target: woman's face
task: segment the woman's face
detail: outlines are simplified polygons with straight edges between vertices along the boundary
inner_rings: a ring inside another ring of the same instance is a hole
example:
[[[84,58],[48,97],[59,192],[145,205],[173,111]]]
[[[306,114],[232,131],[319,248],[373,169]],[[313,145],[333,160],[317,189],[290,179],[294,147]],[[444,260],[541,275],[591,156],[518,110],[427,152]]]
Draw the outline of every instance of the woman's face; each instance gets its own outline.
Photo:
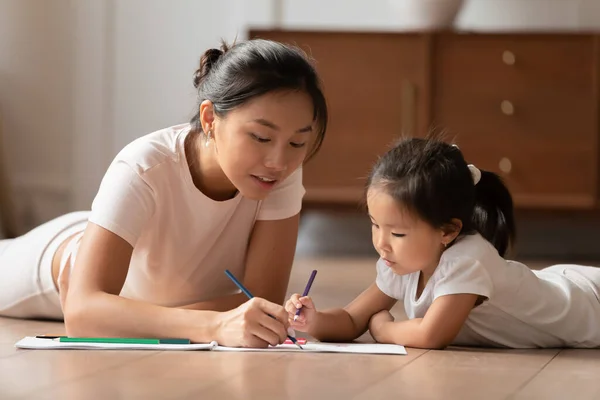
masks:
[[[315,128],[313,118],[313,104],[309,95],[300,91],[281,91],[269,93],[255,98],[242,106],[231,111],[222,119],[211,112],[203,117],[203,122],[212,115],[212,133],[215,139],[208,145],[214,147],[214,156],[225,176],[235,188],[245,197],[257,200],[264,199],[271,190],[301,166],[315,138]]]

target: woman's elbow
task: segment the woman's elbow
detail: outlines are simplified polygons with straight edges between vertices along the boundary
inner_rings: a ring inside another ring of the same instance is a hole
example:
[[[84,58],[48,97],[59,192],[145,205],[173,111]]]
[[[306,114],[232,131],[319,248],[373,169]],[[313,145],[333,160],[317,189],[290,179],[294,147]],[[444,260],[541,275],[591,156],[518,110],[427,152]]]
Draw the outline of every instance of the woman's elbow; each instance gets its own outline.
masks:
[[[69,306],[64,306],[63,309],[65,328],[67,335],[71,337],[83,337],[88,336],[86,332],[86,314],[83,306],[74,302],[70,302]]]
[[[83,336],[81,330],[84,325],[81,317],[82,313],[74,309],[74,307],[66,307],[63,309],[65,329],[67,336],[72,337],[79,337]]]
[[[71,337],[83,337],[92,336],[90,329],[90,318],[93,318],[93,312],[91,307],[89,307],[89,300],[82,298],[69,298],[69,300],[63,307],[63,312],[65,328],[67,335]]]

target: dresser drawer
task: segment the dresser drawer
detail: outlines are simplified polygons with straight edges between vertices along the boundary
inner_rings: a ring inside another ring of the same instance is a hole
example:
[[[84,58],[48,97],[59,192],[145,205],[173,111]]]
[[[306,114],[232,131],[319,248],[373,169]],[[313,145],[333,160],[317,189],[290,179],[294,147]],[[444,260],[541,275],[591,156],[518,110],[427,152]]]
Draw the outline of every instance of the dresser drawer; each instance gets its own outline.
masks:
[[[494,135],[490,132],[478,136],[468,135],[461,135],[455,141],[460,147],[468,162],[474,164],[480,168],[498,173],[504,180],[511,191],[516,207],[554,208],[568,208],[591,209],[595,206],[596,182],[595,166],[596,154],[592,147],[584,148],[556,143],[535,144]]]
[[[447,132],[447,139],[458,144],[468,161],[483,169],[492,171],[501,175],[512,192],[516,206],[564,208],[592,208],[596,203],[597,177],[597,153],[598,145],[592,94],[585,91],[578,96],[550,101],[533,93],[513,98],[514,107],[512,113],[508,113],[499,106],[500,99],[494,96],[463,91],[451,95],[446,90],[444,95],[436,96],[434,104],[435,125]]]
[[[491,90],[509,88],[513,91],[523,93],[531,89],[542,90],[550,87],[555,89],[578,90],[590,89],[595,75],[594,37],[585,35],[473,35],[458,35],[441,35],[436,40],[434,65],[440,65],[444,75],[435,77],[443,80],[448,87],[453,88],[469,87],[482,90],[482,86]]]
[[[592,36],[576,35],[443,35],[437,38],[434,67],[433,126],[443,130],[458,144],[468,161],[502,176],[512,192],[517,207],[592,208],[597,204],[597,160],[598,144],[594,44]]]

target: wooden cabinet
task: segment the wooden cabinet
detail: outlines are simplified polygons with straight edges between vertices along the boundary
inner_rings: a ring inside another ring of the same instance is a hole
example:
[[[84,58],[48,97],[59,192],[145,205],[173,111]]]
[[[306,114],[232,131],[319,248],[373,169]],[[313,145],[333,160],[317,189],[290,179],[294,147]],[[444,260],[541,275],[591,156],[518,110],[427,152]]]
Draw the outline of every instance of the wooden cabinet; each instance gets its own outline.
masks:
[[[427,60],[428,38],[423,35],[409,35],[401,37],[383,34],[364,35],[360,34],[336,33],[323,34],[319,33],[261,32],[257,36],[298,45],[313,59],[322,79],[330,113],[328,129],[321,151],[304,167],[304,180],[307,190],[305,201],[309,203],[334,203],[355,204],[361,200],[366,176],[376,157],[404,131],[414,131],[415,127],[425,129],[428,117],[426,110],[427,99],[416,94],[428,92],[428,75],[425,67]]]
[[[446,129],[470,161],[481,168],[499,173],[504,179],[511,191],[517,205],[529,207],[568,208],[591,208],[596,204],[598,135],[595,68],[594,36],[440,35],[435,41],[433,78],[435,82],[432,98],[434,124]]]
[[[600,53],[597,36],[590,34],[545,34],[365,33],[281,31],[253,31],[250,35],[298,45],[314,58],[323,81],[330,112],[330,125],[321,152],[305,166],[306,204],[356,205],[362,198],[365,178],[377,156],[385,151],[402,133],[423,136],[433,129],[445,132],[447,138],[460,147],[468,161],[502,176],[512,192],[517,207],[553,209],[594,209],[598,203],[598,128]]]

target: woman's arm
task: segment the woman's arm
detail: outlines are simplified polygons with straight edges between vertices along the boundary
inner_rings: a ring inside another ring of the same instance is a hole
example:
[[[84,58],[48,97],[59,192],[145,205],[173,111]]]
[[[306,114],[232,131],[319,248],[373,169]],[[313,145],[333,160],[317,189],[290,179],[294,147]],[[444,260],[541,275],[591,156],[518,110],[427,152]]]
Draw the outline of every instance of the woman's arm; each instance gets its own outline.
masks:
[[[373,317],[370,323],[370,331],[376,341],[383,343],[394,343],[417,348],[440,349],[450,345],[459,332],[479,297],[475,294],[455,294],[438,297],[432,304],[423,318],[419,318],[395,323],[390,315],[383,312]]]
[[[188,338],[195,342],[206,342],[217,340],[221,344],[228,346],[264,347],[268,344],[277,344],[285,340],[287,314],[276,305],[260,299],[247,302],[227,313],[169,308],[124,298],[119,296],[127,275],[129,263],[133,249],[129,243],[115,234],[90,222],[86,230],[77,256],[64,306],[65,325],[69,336],[124,337],[168,337]],[[271,319],[268,314],[274,315],[278,320]]]
[[[244,278],[244,284],[254,296],[263,298],[278,304],[283,301],[282,296],[286,293],[296,245],[299,221],[299,214],[284,220],[262,221],[257,221],[254,226],[250,241],[246,262],[246,266]],[[235,308],[247,301],[247,297],[243,293],[239,293],[178,307],[184,309],[221,311],[227,311]]]
[[[348,305],[344,308],[331,309],[317,312],[316,317],[309,325],[314,328],[308,330],[309,334],[319,340],[324,341],[351,341],[359,337],[367,330],[369,321],[373,315],[382,310],[389,310],[393,307],[397,300],[386,295],[374,283]]]
[[[260,220],[256,222],[251,235],[246,261],[246,265],[243,283],[255,297],[263,298],[277,304],[281,304],[284,300],[288,285],[296,247],[299,223],[299,215],[281,220]],[[234,308],[247,301],[247,297],[242,293],[187,305],[179,308],[201,310],[226,311]]]
[[[254,296],[263,298],[277,304],[283,304],[287,290],[296,247],[299,225],[299,214],[282,220],[260,220],[256,222],[249,243],[244,280],[244,284]]]
[[[199,327],[194,335],[196,341],[210,341],[214,339],[214,330],[216,313],[208,312],[201,315],[190,315],[190,310],[171,309],[128,299],[119,296],[128,272],[128,268],[133,249],[129,243],[115,234],[97,225],[90,222],[84,234],[72,273],[64,308],[65,323],[68,334],[72,336],[159,337],[177,337],[186,338],[190,336],[194,318],[206,321]]]
[[[222,312],[231,310],[239,306],[249,299],[242,293],[237,294],[224,296],[205,301],[190,304],[177,307],[181,309],[198,310],[205,310]]]

